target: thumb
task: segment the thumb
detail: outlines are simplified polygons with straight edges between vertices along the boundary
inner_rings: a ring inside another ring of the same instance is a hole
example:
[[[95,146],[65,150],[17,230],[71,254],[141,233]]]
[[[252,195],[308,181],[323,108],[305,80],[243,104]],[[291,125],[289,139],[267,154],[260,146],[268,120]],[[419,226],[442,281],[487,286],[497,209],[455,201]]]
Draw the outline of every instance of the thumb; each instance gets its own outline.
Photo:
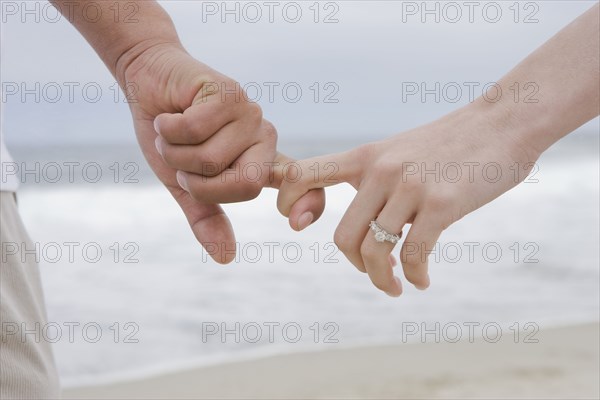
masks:
[[[196,238],[202,245],[207,253],[217,262],[221,264],[226,264],[231,262],[235,258],[236,250],[236,245],[234,233],[230,221],[219,204],[209,204],[201,203],[192,198],[187,192],[180,188],[169,187],[169,190],[181,208]]]
[[[271,182],[271,187],[279,189],[277,207],[281,213],[289,218],[290,226],[296,230],[301,230],[320,217],[325,205],[325,196],[323,188],[344,182],[353,182],[359,170],[356,163],[352,162],[352,152],[346,152],[296,161],[278,152],[274,165]]]

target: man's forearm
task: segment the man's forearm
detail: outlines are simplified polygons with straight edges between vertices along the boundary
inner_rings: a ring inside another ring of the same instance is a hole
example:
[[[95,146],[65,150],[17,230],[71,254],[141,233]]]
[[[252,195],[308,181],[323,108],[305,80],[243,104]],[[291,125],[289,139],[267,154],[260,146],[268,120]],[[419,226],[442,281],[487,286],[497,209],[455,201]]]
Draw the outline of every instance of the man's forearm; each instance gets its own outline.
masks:
[[[496,97],[496,93],[490,93],[489,99],[478,99],[479,105],[492,111],[492,115],[499,115],[500,124],[505,124],[523,140],[523,144],[539,154],[561,138],[586,122],[598,116],[600,107],[599,44],[599,6],[597,4],[558,33],[519,64],[498,82],[502,92],[500,99],[496,101],[490,99]]]
[[[49,0],[53,5],[65,16],[90,44],[120,83],[123,83],[125,69],[137,56],[152,46],[166,43],[170,43],[180,46],[180,42],[173,24],[169,16],[156,1],[144,0],[134,1],[128,0],[95,1],[91,0]],[[88,5],[86,12],[82,12],[87,5],[93,3],[93,7]]]

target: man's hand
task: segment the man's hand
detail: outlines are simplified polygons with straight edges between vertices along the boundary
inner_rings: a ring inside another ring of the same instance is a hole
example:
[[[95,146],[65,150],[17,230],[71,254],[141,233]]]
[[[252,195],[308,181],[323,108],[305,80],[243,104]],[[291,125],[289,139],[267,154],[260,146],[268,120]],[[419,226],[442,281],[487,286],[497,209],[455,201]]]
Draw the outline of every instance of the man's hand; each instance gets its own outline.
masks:
[[[49,0],[88,41],[117,80],[129,99],[136,133],[142,150],[152,169],[169,190],[182,208],[196,237],[203,245],[218,243],[222,253],[211,254],[217,262],[228,263],[234,258],[235,241],[231,224],[218,203],[247,200],[256,197],[264,186],[273,186],[268,173],[273,166],[277,134],[274,127],[263,119],[260,107],[256,104],[249,102],[237,83],[196,60],[183,49],[172,22],[168,15],[156,1],[115,0],[108,2],[83,1],[76,4],[69,0]],[[319,217],[324,207],[324,192],[317,190],[309,193],[295,205],[290,215],[290,225],[295,229],[300,230]],[[126,23],[114,19],[114,8],[136,10],[134,22]],[[92,21],[79,12],[72,12],[74,7],[85,7],[88,2],[93,3],[100,17]],[[240,179],[226,180],[228,167],[246,167]],[[258,165],[260,176],[255,175]]]
[[[194,192],[186,192],[177,181],[176,172],[177,161],[170,146],[162,145],[162,141],[157,134],[157,130],[170,138],[179,136],[182,140],[202,131],[209,138],[218,127],[213,114],[219,114],[219,104],[226,113],[228,108],[222,103],[218,103],[211,109],[204,112],[205,108],[197,106],[205,97],[203,89],[206,82],[220,80],[225,82],[226,78],[190,57],[183,49],[171,44],[153,46],[137,57],[125,70],[123,86],[125,91],[132,90],[135,94],[130,105],[136,134],[142,150],[150,166],[180,205],[198,241],[204,245],[210,242],[224,244],[218,248],[230,250],[235,249],[235,237],[229,220],[219,205],[194,200]],[[259,132],[258,127],[262,119],[260,111],[248,105],[249,112],[245,118],[255,137],[262,133],[261,143],[265,152],[265,158],[273,157],[276,140],[276,135],[273,129],[264,128]],[[230,251],[222,254],[211,254],[217,262],[226,263],[231,261],[234,256]],[[228,158],[227,149],[215,149],[214,157]],[[157,144],[164,149],[163,153],[171,163],[166,163],[157,150]],[[251,187],[252,195],[257,195],[259,188]],[[243,115],[244,108],[240,106],[239,115]]]
[[[161,44],[149,48],[129,64],[124,73],[123,89],[136,92],[133,101],[130,105],[137,137],[143,152],[151,167],[180,205],[198,241],[204,245],[219,243],[220,254],[210,253],[217,262],[228,263],[234,258],[235,240],[231,224],[218,203],[246,201],[255,198],[265,186],[273,186],[272,173],[276,150],[277,133],[272,124],[262,118],[262,111],[257,104],[249,102],[238,83],[194,59],[181,48],[171,44]],[[291,226],[299,231],[319,217],[324,209],[324,191],[317,190],[309,193],[296,205],[290,219]]]

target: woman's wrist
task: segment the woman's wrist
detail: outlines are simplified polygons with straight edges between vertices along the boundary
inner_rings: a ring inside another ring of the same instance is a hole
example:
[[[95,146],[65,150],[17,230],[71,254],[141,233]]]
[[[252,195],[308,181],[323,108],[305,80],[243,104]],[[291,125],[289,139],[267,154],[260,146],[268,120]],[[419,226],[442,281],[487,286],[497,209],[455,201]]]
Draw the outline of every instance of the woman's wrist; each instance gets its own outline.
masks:
[[[536,161],[542,153],[558,139],[552,140],[552,136],[548,129],[547,113],[538,113],[539,109],[527,105],[511,104],[507,101],[492,102],[482,97],[467,106],[468,112],[477,118],[483,118],[483,122],[488,127],[487,132],[495,138],[494,142],[502,145],[519,161],[526,163]]]

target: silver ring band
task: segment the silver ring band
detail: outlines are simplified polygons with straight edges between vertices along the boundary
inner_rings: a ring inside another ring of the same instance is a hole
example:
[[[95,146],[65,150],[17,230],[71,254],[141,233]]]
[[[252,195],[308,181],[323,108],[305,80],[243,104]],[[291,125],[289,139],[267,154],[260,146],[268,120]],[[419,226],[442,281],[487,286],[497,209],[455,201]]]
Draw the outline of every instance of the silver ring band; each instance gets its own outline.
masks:
[[[385,241],[395,244],[401,239],[402,235],[402,231],[398,234],[392,234],[388,232],[384,229],[374,220],[372,220],[369,225],[370,229],[374,232],[374,237],[376,241],[381,243]]]

